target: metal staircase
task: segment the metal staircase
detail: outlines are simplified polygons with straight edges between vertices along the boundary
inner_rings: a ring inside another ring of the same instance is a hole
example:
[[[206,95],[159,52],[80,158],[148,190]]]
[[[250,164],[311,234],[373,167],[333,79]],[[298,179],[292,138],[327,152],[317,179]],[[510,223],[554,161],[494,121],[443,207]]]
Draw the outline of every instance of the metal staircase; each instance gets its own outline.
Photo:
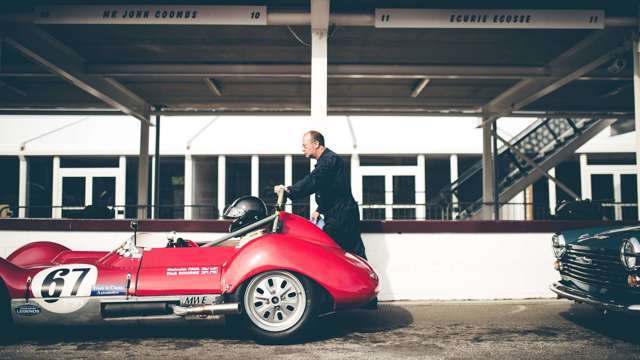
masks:
[[[615,121],[615,119],[597,119],[583,118],[579,119],[561,118],[540,118],[509,141],[511,147],[504,145],[498,149],[496,182],[499,195],[499,202],[504,204],[544,175],[519,155],[523,155],[530,159],[535,165],[545,172],[554,167],[571,155],[581,146]],[[482,196],[471,203],[461,203],[457,208],[453,208],[452,196],[460,200],[462,187],[475,177],[482,176],[482,161],[478,161],[461,175],[456,181],[441,190],[436,201],[437,205],[443,209],[449,209],[449,213],[460,219],[472,218],[478,215],[483,205]]]

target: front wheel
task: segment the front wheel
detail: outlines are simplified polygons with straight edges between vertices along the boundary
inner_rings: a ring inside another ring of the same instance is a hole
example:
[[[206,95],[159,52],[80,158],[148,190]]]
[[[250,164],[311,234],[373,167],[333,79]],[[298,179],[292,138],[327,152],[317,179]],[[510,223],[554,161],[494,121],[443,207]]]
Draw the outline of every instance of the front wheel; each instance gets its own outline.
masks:
[[[243,309],[243,316],[248,329],[260,339],[272,342],[277,342],[296,339],[304,335],[316,318],[316,312],[317,304],[314,283],[306,277],[286,271],[270,271],[257,275],[251,279],[245,288],[242,299]]]

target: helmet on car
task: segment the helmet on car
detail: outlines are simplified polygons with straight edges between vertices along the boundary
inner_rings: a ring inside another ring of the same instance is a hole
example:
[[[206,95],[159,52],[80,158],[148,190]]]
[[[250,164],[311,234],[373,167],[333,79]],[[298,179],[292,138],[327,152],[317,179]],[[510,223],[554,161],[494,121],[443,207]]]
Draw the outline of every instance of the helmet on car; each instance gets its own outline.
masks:
[[[265,203],[259,198],[252,196],[244,196],[235,200],[226,210],[223,215],[226,219],[235,219],[231,225],[230,224],[229,232],[233,232],[267,217],[267,208]]]

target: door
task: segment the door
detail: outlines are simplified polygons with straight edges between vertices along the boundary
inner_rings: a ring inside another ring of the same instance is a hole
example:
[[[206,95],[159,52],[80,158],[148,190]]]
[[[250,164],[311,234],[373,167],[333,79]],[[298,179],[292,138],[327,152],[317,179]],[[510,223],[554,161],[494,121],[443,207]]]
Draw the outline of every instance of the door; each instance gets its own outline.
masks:
[[[54,158],[53,211],[53,218],[80,218],[123,219],[125,215],[124,201],[125,197],[126,161],[124,157],[120,157],[118,167],[93,167],[89,168],[79,167],[60,167],[60,161]]]
[[[385,175],[366,175],[362,176],[362,220],[415,220],[419,215],[424,216],[424,204],[417,205],[417,199],[419,195],[416,191],[416,175],[397,175],[387,174]]]
[[[62,178],[62,205],[61,212],[63,218],[115,218],[117,212],[115,208],[116,180],[116,176],[100,176],[96,177],[88,176],[68,176]]]
[[[616,220],[616,208],[613,206],[615,202],[614,191],[614,177],[610,174],[593,174],[591,177],[592,199],[595,203],[602,204],[603,214],[610,220]]]

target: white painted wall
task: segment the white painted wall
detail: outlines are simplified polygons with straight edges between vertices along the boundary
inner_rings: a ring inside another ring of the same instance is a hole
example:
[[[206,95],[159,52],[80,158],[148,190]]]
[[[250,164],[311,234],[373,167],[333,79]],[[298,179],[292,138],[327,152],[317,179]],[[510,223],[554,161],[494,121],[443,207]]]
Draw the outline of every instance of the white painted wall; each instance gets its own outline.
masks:
[[[550,245],[551,234],[541,233],[530,234],[518,233],[492,234],[454,233],[430,234],[363,234],[368,257],[382,280],[379,299],[384,300],[518,299],[529,298],[545,298],[555,296],[548,289],[549,284],[560,279],[552,266],[554,260]],[[22,245],[30,242],[47,240],[60,243],[74,250],[111,250],[131,235],[124,232],[68,232],[0,231],[0,255],[5,257]],[[220,234],[206,233],[180,233],[181,236],[197,241],[214,239]]]
[[[162,155],[183,155],[189,151],[192,155],[209,154],[246,155],[259,154],[300,154],[302,134],[314,126],[309,116],[165,116],[162,121],[161,150]],[[14,116],[2,115],[0,119],[0,155],[138,155],[139,121],[128,116]],[[351,116],[351,121],[359,154],[480,154],[482,150],[481,129],[477,128],[478,117]],[[338,153],[349,154],[355,150],[346,116],[333,116],[328,118],[326,127],[323,131],[329,147]],[[634,133],[609,137],[609,128],[605,130],[581,148],[578,152],[635,152]],[[499,121],[499,127],[502,134],[508,138],[515,135],[532,122],[534,118],[504,118]],[[151,128],[149,150],[154,150],[155,128]],[[24,150],[20,151],[22,143],[26,143]]]

